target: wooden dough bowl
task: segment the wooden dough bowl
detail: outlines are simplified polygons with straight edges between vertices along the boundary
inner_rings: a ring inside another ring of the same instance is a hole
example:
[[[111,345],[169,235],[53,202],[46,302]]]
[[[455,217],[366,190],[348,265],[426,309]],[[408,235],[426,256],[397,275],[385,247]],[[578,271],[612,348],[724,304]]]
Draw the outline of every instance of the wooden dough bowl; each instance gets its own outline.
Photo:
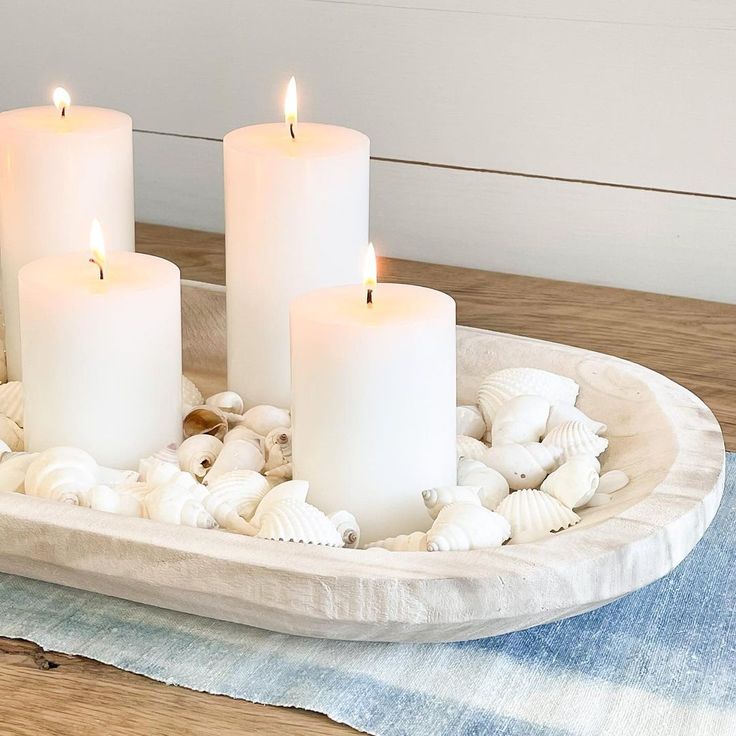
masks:
[[[718,422],[698,397],[661,375],[624,360],[567,346],[460,327],[458,331],[458,402],[472,404],[481,378],[495,369],[513,366],[535,366],[572,377],[581,385],[578,407],[608,425],[609,450],[602,456],[603,469],[621,469],[633,480],[609,505],[581,511],[582,523],[543,541],[484,551],[441,553],[395,553],[328,548],[259,540],[218,531],[193,529],[115,516],[12,493],[0,493],[0,570],[171,609],[293,634],[340,639],[395,641],[448,641],[493,636],[564,618],[596,608],[666,575],[693,549],[716,513],[723,489],[724,445]],[[222,318],[222,294],[215,291],[201,297],[215,301],[214,311]],[[185,346],[193,341],[191,321],[185,325]],[[222,323],[214,331],[223,335]]]

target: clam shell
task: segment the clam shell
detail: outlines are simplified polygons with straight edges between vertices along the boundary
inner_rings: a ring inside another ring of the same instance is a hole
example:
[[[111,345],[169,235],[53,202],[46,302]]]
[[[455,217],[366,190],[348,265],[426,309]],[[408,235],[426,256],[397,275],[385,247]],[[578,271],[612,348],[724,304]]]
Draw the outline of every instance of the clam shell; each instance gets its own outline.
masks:
[[[223,475],[232,471],[241,470],[261,471],[265,462],[263,453],[253,444],[246,440],[233,440],[223,445],[204,481],[208,485]]]
[[[341,535],[327,516],[320,510],[303,501],[286,499],[270,506],[263,514],[257,536],[262,539],[339,547],[343,546],[343,540]]]
[[[440,551],[463,551],[499,547],[509,538],[511,531],[508,521],[497,513],[473,504],[456,503],[443,507],[427,534],[427,550],[431,552]]]
[[[561,404],[553,404],[551,407],[544,434],[547,434],[561,424],[571,421],[579,421],[583,423],[594,433],[599,435],[605,433],[607,429],[607,425],[591,418],[575,406],[563,403]]]
[[[227,414],[242,415],[244,408],[244,402],[240,395],[232,391],[224,391],[208,397],[204,403],[208,406],[216,408]]]
[[[7,416],[0,415],[0,440],[14,452],[20,452],[24,450],[23,429]]]
[[[270,405],[258,405],[247,410],[243,416],[242,423],[249,428],[261,436],[265,437],[274,429],[280,427],[291,427],[290,411]]]
[[[478,460],[482,458],[488,448],[483,442],[472,437],[463,435],[457,435],[456,450],[458,459],[463,458],[469,458]]]
[[[83,450],[69,447],[59,447],[46,450],[38,454],[28,467],[25,478],[25,494],[77,505],[89,506],[89,490],[97,484],[98,466],[94,459]]]
[[[599,476],[593,458],[586,456],[578,456],[570,459],[549,475],[541,484],[541,490],[554,497],[567,507],[571,509],[586,505],[597,491],[599,484]]]
[[[513,542],[528,542],[543,538],[549,533],[569,527],[579,522],[580,518],[576,513],[548,494],[539,490],[523,489],[509,495],[497,508],[497,513],[505,517],[511,526]]]
[[[251,520],[259,504],[270,489],[268,482],[261,474],[251,470],[243,469],[228,472],[222,475],[208,485],[209,492],[208,497],[213,497],[217,500],[226,500],[230,503],[235,504],[238,515],[247,521]],[[222,526],[229,527],[221,521],[210,506],[211,501],[204,504]]]
[[[562,452],[557,447],[549,447],[540,443],[527,443],[525,444],[511,444],[488,448],[482,458],[482,462],[502,474],[512,490],[534,487],[538,487],[550,472],[555,468]]]
[[[461,405],[456,408],[456,421],[457,427],[455,432],[459,435],[471,436],[475,439],[482,440],[487,432],[487,428],[484,420],[479,408],[474,405]]]
[[[360,529],[356,519],[349,511],[341,510],[332,514],[328,517],[335,527],[342,538],[344,546],[350,548],[358,548],[360,537]]]
[[[482,383],[478,395],[478,404],[487,425],[492,426],[497,410],[507,401],[518,396],[527,395],[542,396],[552,404],[559,403],[574,404],[580,388],[572,379],[539,369],[522,367],[502,369],[487,376]]]
[[[457,484],[461,486],[479,486],[478,497],[482,505],[490,510],[495,510],[496,506],[509,494],[509,486],[504,476],[492,468],[486,466],[483,462],[469,458],[461,458],[458,462]]]
[[[177,450],[177,454],[181,470],[190,473],[198,479],[202,479],[212,467],[223,447],[222,441],[213,436],[206,434],[197,434],[186,439]]]
[[[185,376],[182,376],[182,403],[185,415],[195,406],[203,405],[204,401],[202,394],[193,382]]]
[[[177,477],[168,483],[158,487],[145,496],[144,503],[146,514],[150,519],[164,523],[182,525],[200,528],[217,528],[217,523],[213,516],[204,508],[202,500],[207,494],[205,489],[197,484],[193,487],[185,488]]]
[[[545,432],[551,406],[550,402],[542,396],[522,395],[508,400],[501,405],[496,412],[491,431],[492,446],[497,447],[506,444],[521,444],[539,441]]]
[[[266,470],[270,470],[291,462],[292,458],[292,446],[291,441],[292,433],[290,427],[277,427],[271,431],[265,439],[266,462],[265,466]]]
[[[264,514],[268,511],[270,507],[284,500],[291,500],[305,502],[308,494],[309,486],[308,481],[298,480],[291,480],[280,484],[270,490],[263,498],[259,504],[251,520],[254,525],[260,526],[261,520]]]
[[[543,441],[543,445],[549,447],[558,447],[562,453],[562,460],[566,461],[578,455],[588,455],[596,457],[604,452],[608,446],[608,440],[597,435],[589,429],[585,423],[578,421],[569,421],[557,426],[546,435]]]
[[[24,484],[27,471],[32,462],[38,457],[38,453],[29,453],[22,452],[16,453],[5,454],[0,463],[0,491],[17,492],[24,493]]]
[[[10,419],[21,428],[23,427],[23,410],[24,404],[22,383],[18,381],[12,381],[7,383],[0,385],[0,415],[4,415]]]
[[[141,499],[133,493],[123,492],[105,485],[97,485],[91,489],[89,495],[91,508],[97,510],[120,515],[132,517],[139,517],[143,515],[143,504]]]
[[[184,436],[187,438],[198,435],[211,435],[222,441],[228,431],[228,422],[226,416],[221,410],[211,406],[201,405],[195,407],[188,412],[184,418],[183,423]]]
[[[423,552],[427,550],[427,533],[418,531],[410,534],[391,537],[368,544],[365,549],[380,549],[397,552],[407,551],[405,552],[419,551]]]
[[[480,486],[469,486],[459,485],[457,486],[448,486],[429,489],[422,492],[423,501],[431,518],[436,519],[441,509],[450,504],[455,503],[469,504],[478,506],[482,505],[479,498]]]

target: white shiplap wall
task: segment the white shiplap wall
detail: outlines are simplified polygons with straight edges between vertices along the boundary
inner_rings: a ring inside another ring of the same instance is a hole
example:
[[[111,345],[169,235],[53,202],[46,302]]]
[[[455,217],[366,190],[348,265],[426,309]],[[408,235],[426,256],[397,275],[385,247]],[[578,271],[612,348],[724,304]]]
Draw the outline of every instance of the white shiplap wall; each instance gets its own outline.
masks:
[[[78,101],[128,110],[138,130],[217,139],[234,126],[279,118],[285,80],[294,72],[300,83],[300,118],[340,123],[363,130],[371,137],[373,156],[401,161],[375,161],[372,170],[372,235],[386,254],[455,264],[623,286],[736,302],[736,137],[736,98],[731,77],[736,64],[736,5],[726,0],[663,0],[612,3],[601,0],[376,0],[197,0],[71,0],[66,3],[0,0],[0,108],[44,102],[55,83],[65,83]],[[221,151],[218,141],[136,133],[137,218],[214,230],[222,228]]]

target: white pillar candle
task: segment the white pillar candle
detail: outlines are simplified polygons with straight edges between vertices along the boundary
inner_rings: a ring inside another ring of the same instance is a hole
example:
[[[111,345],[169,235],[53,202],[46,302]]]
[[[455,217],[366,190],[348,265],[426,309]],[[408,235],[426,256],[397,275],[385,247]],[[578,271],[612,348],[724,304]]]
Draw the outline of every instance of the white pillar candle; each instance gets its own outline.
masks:
[[[449,296],[427,288],[382,283],[374,289],[372,307],[366,304],[366,288],[351,286],[319,290],[297,298],[291,305],[291,344],[294,477],[310,481],[309,501],[328,513],[343,509],[353,512],[361,528],[361,543],[428,528],[430,521],[420,493],[424,489],[456,483],[455,436],[455,303]]]
[[[317,288],[357,282],[368,232],[369,168],[369,139],[357,131],[325,124],[296,124],[296,100],[287,103],[286,124],[270,124],[245,127],[226,134],[224,141],[228,362],[228,386],[243,395],[248,405],[265,403],[288,407],[290,398],[288,305],[295,296]]]
[[[69,105],[60,91],[56,96],[59,109],[53,105],[0,112],[0,253],[2,264],[2,294],[6,331],[5,335],[9,377],[20,380],[21,366],[17,286],[18,272],[23,265],[37,258],[58,253],[77,251],[86,241],[91,220],[96,217],[104,224],[108,251],[134,251],[134,221],[132,143],[132,124],[129,116],[113,110]]]
[[[108,254],[102,281],[97,268],[88,262],[88,252],[46,257],[22,267],[19,276],[20,319],[23,352],[24,426],[26,449],[33,452],[62,444],[87,450],[99,463],[118,468],[137,468],[138,460],[181,438],[181,362],[180,275],[178,267],[166,260],[142,254],[119,252]]]

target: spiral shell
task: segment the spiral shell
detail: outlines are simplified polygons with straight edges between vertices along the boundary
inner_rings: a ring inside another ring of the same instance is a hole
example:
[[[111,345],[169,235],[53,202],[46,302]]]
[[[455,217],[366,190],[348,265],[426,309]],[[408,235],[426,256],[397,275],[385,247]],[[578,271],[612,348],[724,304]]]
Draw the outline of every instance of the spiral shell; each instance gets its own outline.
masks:
[[[427,550],[431,552],[440,551],[463,551],[499,547],[509,538],[511,531],[508,521],[497,513],[478,505],[457,503],[446,506],[441,510],[427,534]]]
[[[280,427],[291,427],[290,411],[270,405],[258,405],[247,410],[243,416],[242,423],[260,435],[265,437],[274,429]]]
[[[458,435],[456,445],[457,458],[469,458],[477,460],[482,459],[487,449],[488,449],[484,443],[470,436]]]
[[[24,438],[23,429],[7,416],[0,415],[0,440],[4,443],[14,452],[20,452],[24,450]]]
[[[198,479],[202,479],[213,465],[223,447],[222,441],[210,435],[204,434],[199,434],[192,436],[185,440],[177,450],[177,454],[181,470],[190,473]]]
[[[168,483],[158,487],[145,496],[144,503],[146,514],[150,519],[164,523],[174,524],[207,529],[217,528],[217,523],[213,516],[204,508],[202,500],[207,496],[205,489],[197,484],[187,489],[177,477]]]
[[[483,439],[487,431],[486,425],[482,415],[478,407],[474,405],[461,405],[456,408],[456,434],[469,436],[479,440]]]
[[[244,408],[244,403],[242,397],[234,391],[223,391],[215,394],[207,398],[204,404],[211,407],[218,409],[226,414],[231,414],[242,415]]]
[[[448,486],[425,490],[422,493],[423,500],[428,512],[432,519],[436,519],[441,509],[450,504],[455,503],[469,504],[479,506],[481,505],[479,497],[480,486],[469,486],[459,485],[457,486]]]
[[[264,514],[274,505],[284,500],[289,500],[305,502],[308,494],[309,486],[308,481],[298,480],[291,480],[279,484],[266,493],[266,494],[260,502],[251,520],[255,526],[260,526],[261,520]]]
[[[228,423],[227,418],[221,410],[211,406],[201,405],[191,409],[184,418],[183,423],[184,436],[187,438],[199,435],[210,435],[222,441],[228,431]]]
[[[92,509],[125,516],[134,517],[139,517],[143,515],[143,504],[141,498],[134,494],[127,492],[123,492],[105,485],[96,485],[89,491],[90,505]]]
[[[479,488],[477,495],[482,505],[490,510],[495,510],[496,506],[509,494],[509,486],[504,476],[492,468],[486,466],[483,462],[469,458],[461,458],[458,462],[457,484],[461,486],[475,486]]]
[[[270,470],[291,462],[292,458],[292,446],[291,441],[292,433],[290,427],[277,427],[272,430],[265,439],[266,461],[265,470]]]
[[[23,427],[23,418],[24,400],[22,383],[18,381],[12,381],[7,383],[0,385],[0,415],[4,415],[10,419],[21,428]]]
[[[172,465],[177,471],[179,468],[179,463],[176,445],[170,444],[148,457],[140,460],[138,470],[140,479],[146,481],[150,472],[160,464]]]
[[[27,471],[32,462],[38,457],[38,453],[29,453],[21,452],[19,453],[6,453],[3,457],[0,463],[0,491],[15,492],[24,492],[24,484]]]
[[[580,518],[576,513],[548,494],[539,490],[523,489],[509,495],[497,508],[497,513],[503,516],[511,526],[512,534],[511,541],[516,543],[534,541],[542,538],[549,533],[569,527],[579,522]]]
[[[545,431],[551,406],[550,402],[542,396],[522,395],[508,400],[497,409],[491,430],[492,446],[496,447],[506,444],[521,444],[540,441]]]
[[[185,376],[182,376],[182,403],[185,415],[194,407],[203,404],[203,397],[201,393],[194,383],[190,379]]]
[[[564,403],[574,405],[580,387],[572,379],[539,369],[522,367],[502,369],[487,376],[482,383],[478,395],[478,404],[487,425],[492,426],[498,409],[507,401],[517,396],[528,395],[540,396],[552,403]]]
[[[404,552],[427,551],[427,533],[418,531],[410,534],[396,536],[376,541],[367,545],[365,549],[381,549],[396,552]]]
[[[303,501],[286,499],[272,505],[263,513],[258,531],[257,536],[262,539],[339,547],[343,547],[343,538],[331,521],[322,511]]]
[[[587,455],[596,457],[605,451],[608,446],[608,440],[597,435],[588,428],[582,421],[570,421],[559,425],[547,434],[543,441],[543,446],[559,448],[562,454],[562,460],[566,461],[578,455]]]
[[[568,508],[572,509],[586,505],[597,491],[599,484],[599,476],[594,463],[594,459],[588,456],[578,456],[570,459],[549,475],[541,484],[541,490],[557,499]]]
[[[358,548],[360,537],[360,529],[356,519],[349,511],[341,510],[332,514],[328,517],[335,527],[342,538],[344,546],[350,548]]]
[[[264,465],[264,457],[261,451],[253,444],[246,440],[233,440],[223,445],[204,481],[208,485],[215,480],[225,474],[235,470],[244,470],[261,471]]]
[[[487,448],[482,458],[482,462],[500,473],[507,481],[510,489],[515,490],[532,487],[538,487],[548,474],[555,468],[560,457],[560,450],[555,447],[549,447],[540,443],[527,443],[525,444],[512,444],[495,447]]]
[[[89,490],[97,484],[98,466],[94,459],[83,450],[69,447],[58,447],[42,451],[30,464],[25,475],[25,491],[27,495],[41,497],[76,505],[89,506]]]
[[[236,510],[238,515],[247,521],[251,520],[260,502],[269,491],[269,483],[261,474],[251,470],[244,469],[231,471],[222,475],[208,485],[209,495],[219,501],[227,499],[229,503],[236,504]],[[221,526],[230,527],[218,518],[207,502],[205,505]]]
[[[579,421],[583,423],[594,433],[599,435],[605,433],[607,429],[607,425],[591,418],[575,406],[568,404],[558,404],[551,405],[551,407],[544,433],[544,436],[561,424],[571,421]]]

